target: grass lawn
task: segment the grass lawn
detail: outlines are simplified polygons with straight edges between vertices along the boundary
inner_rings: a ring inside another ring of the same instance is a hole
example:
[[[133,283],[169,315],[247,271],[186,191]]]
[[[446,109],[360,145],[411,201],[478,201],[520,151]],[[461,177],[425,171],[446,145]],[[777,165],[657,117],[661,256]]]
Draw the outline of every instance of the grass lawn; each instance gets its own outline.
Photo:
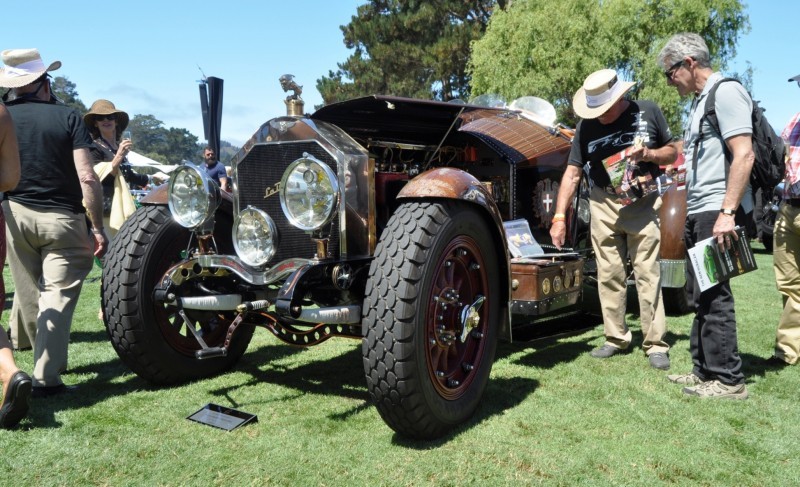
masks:
[[[800,429],[800,368],[766,369],[759,362],[771,354],[782,301],[775,289],[771,254],[758,253],[759,270],[733,280],[739,327],[739,343],[751,397],[746,401],[704,401],[683,396],[681,387],[668,383],[663,372],[650,368],[641,349],[603,361],[589,357],[587,352],[603,342],[601,325],[564,337],[500,345],[489,386],[475,418],[454,433],[436,442],[412,442],[393,434],[367,400],[359,342],[338,338],[306,351],[284,345],[260,329],[241,361],[228,374],[178,387],[156,389],[129,372],[118,359],[99,320],[99,271],[95,268],[85,286],[74,321],[66,383],[80,385],[79,393],[35,401],[30,415],[17,430],[0,431],[2,486],[44,485],[471,485],[624,486],[649,485],[727,486],[800,485],[800,455],[796,452]],[[211,401],[258,415],[258,422],[228,433],[184,419]],[[688,372],[692,366],[688,351],[691,316],[669,318],[672,372]],[[32,370],[32,351],[15,354],[22,369]],[[642,343],[637,317],[629,315],[637,347]],[[6,268],[5,277],[9,294],[14,288]],[[9,299],[2,323],[7,327]]]

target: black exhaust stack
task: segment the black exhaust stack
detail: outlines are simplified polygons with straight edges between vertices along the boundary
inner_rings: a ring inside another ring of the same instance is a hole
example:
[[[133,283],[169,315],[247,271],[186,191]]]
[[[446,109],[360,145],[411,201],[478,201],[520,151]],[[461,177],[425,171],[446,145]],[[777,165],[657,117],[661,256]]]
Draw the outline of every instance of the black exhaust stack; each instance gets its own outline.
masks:
[[[203,119],[204,133],[207,143],[214,151],[219,161],[221,159],[220,146],[223,91],[223,80],[215,77],[207,77],[199,86],[200,90],[201,110]]]

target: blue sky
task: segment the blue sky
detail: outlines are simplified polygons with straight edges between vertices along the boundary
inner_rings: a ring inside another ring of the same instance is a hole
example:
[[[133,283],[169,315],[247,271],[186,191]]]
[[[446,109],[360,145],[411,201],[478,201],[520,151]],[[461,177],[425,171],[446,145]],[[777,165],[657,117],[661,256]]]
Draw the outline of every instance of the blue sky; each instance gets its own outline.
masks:
[[[137,0],[133,2],[72,2],[51,7],[24,7],[39,9],[22,23],[16,15],[6,15],[0,28],[0,49],[38,47],[45,61],[60,60],[64,66],[53,74],[66,76],[75,83],[80,97],[88,107],[97,98],[107,98],[131,115],[152,114],[168,127],[185,128],[203,140],[198,85],[202,73],[224,79],[222,138],[240,146],[266,120],[285,113],[284,94],[277,80],[281,74],[291,73],[302,87],[307,112],[322,101],[315,87],[317,79],[334,69],[349,56],[339,26],[348,23],[363,0],[226,1],[212,10],[202,2]],[[795,47],[790,47],[784,39],[792,37],[800,17],[800,3],[796,0],[751,0],[748,9],[752,30],[740,40],[736,60],[729,70],[742,72],[748,60],[754,68],[754,97],[766,108],[769,120],[779,131],[800,108],[800,87],[786,80],[800,73]]]

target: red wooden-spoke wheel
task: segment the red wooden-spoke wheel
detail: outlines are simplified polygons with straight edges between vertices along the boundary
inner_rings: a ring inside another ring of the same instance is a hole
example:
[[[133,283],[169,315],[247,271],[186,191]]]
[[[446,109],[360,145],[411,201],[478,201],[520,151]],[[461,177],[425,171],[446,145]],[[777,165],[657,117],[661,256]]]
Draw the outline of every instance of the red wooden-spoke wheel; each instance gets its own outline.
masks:
[[[426,359],[431,380],[440,396],[449,399],[456,399],[468,390],[475,375],[474,370],[480,367],[484,349],[487,321],[481,318],[490,303],[483,302],[489,285],[482,254],[474,239],[468,236],[458,236],[452,240],[443,253],[435,271],[427,316],[428,353]]]

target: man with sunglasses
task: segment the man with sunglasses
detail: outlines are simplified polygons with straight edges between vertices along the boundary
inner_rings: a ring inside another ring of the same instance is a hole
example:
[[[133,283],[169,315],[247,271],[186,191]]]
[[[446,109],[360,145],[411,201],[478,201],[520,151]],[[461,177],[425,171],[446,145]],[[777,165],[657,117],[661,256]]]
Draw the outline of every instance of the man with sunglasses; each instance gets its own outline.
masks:
[[[0,70],[0,87],[10,88],[7,107],[13,118],[19,144],[21,178],[16,188],[5,193],[2,205],[5,216],[9,267],[17,290],[13,298],[22,320],[20,324],[34,345],[33,397],[51,396],[71,390],[62,382],[61,375],[67,366],[67,356],[71,322],[83,282],[93,265],[93,254],[101,257],[105,253],[109,242],[102,224],[102,188],[94,171],[89,151],[92,141],[80,114],[76,110],[54,101],[48,73],[61,67],[59,60],[45,66],[37,49],[13,49],[2,51],[3,66]],[[87,225],[87,212],[92,225],[91,232]]]
[[[708,47],[701,36],[691,33],[681,33],[673,36],[659,53],[658,62],[663,69],[668,84],[675,87],[680,95],[694,97],[684,136],[684,153],[686,165],[687,215],[684,235],[686,247],[692,247],[699,241],[713,236],[720,246],[730,247],[732,239],[737,238],[734,228],[754,206],[749,187],[749,178],[754,159],[752,144],[752,100],[740,83],[721,83],[716,91],[715,108],[719,125],[718,133],[704,117],[708,92],[724,77],[712,69]],[[746,399],[748,395],[738,347],[734,301],[729,282],[725,281],[700,293],[692,266],[687,266],[696,309],[690,337],[693,370],[686,374],[668,376],[669,381],[686,386],[682,390],[687,395],[704,398]]]

